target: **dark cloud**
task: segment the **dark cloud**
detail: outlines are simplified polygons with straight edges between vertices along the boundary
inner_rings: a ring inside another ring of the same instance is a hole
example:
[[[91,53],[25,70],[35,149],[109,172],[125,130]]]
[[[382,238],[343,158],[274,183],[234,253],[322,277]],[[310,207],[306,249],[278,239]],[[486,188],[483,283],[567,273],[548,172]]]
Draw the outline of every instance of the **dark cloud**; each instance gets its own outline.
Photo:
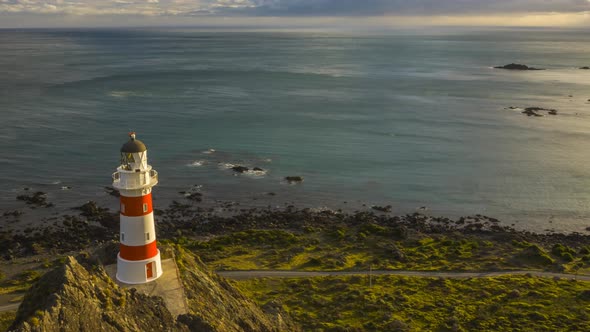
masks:
[[[250,0],[250,7],[217,7],[217,13],[234,14],[253,16],[368,16],[391,15],[446,15],[469,14],[485,14],[490,13],[499,14],[545,12],[575,12],[590,11],[590,2],[586,0]]]

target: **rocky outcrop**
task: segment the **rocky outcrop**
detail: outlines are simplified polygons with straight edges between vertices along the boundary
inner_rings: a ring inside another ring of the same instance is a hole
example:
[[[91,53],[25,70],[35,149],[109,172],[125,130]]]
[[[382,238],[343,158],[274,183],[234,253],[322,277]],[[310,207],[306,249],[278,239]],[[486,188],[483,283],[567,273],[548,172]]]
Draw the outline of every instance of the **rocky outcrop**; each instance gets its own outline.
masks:
[[[116,246],[106,246],[96,250],[95,254],[67,258],[65,264],[44,275],[26,294],[9,331],[21,332],[44,331],[52,332],[87,331],[197,331],[219,332],[258,331],[262,332],[299,331],[288,315],[283,312],[281,307],[270,305],[268,310],[261,309],[226,280],[210,272],[196,257],[180,248],[174,250],[189,308],[189,313],[175,318],[167,308],[162,298],[140,294],[133,288],[126,289],[118,287],[107,274],[101,264],[105,259],[115,257]]]
[[[264,305],[264,310],[247,298],[229,282],[216,274],[208,272],[206,266],[196,257],[181,248],[176,248],[176,258],[188,301],[189,311],[188,317],[182,316],[178,319],[188,324],[192,331],[229,331],[264,332],[299,331],[288,315],[284,312],[280,306],[269,303]]]
[[[513,106],[511,106],[504,109],[513,110],[522,110],[521,114],[524,114],[528,116],[540,117],[545,116],[540,112],[544,112],[549,115],[557,115],[558,111],[555,109],[549,109],[541,107],[530,107],[524,108],[524,110],[521,108]]]
[[[31,195],[19,195],[17,196],[17,200],[19,200],[23,201],[28,205],[30,205],[36,207],[52,207],[53,205],[52,203],[48,203],[47,200],[47,194],[39,191]]]
[[[110,279],[100,265],[85,267],[75,258],[70,256],[66,260],[65,264],[46,274],[27,292],[19,309],[15,320],[9,331],[154,331],[190,331],[187,327],[178,323],[166,308],[161,298],[142,295],[132,290],[128,291],[120,288]]]
[[[537,117],[544,116],[538,112],[545,112],[550,115],[557,115],[557,110],[553,109],[548,109],[540,107],[527,107],[522,113],[527,115],[528,116],[535,116]]]
[[[497,69],[517,70],[545,70],[543,69],[537,68],[526,66],[528,65],[512,63],[503,66],[499,66],[493,67]]]
[[[100,223],[103,227],[113,230],[119,230],[119,213],[111,213],[108,208],[103,208],[98,206],[96,202],[92,201],[88,201],[88,202],[79,207],[74,208],[81,211],[81,215],[85,217],[90,221],[96,221]]]
[[[580,69],[585,70],[590,70],[590,67],[586,66],[582,67],[578,68]]]

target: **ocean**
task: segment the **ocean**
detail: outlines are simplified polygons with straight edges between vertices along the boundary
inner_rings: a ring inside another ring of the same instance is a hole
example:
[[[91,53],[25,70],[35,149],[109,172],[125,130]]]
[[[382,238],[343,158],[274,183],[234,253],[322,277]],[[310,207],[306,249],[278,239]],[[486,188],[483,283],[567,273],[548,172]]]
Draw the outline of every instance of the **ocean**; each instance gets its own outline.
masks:
[[[186,202],[181,192],[202,191],[205,205],[232,204],[277,208],[289,204],[301,207],[353,210],[391,204],[394,215],[418,212],[450,217],[484,214],[532,231],[586,232],[590,211],[590,71],[577,68],[590,65],[590,34],[586,31],[539,29],[508,29],[404,31],[359,34],[303,31],[223,31],[182,28],[158,29],[0,30],[0,210],[20,209],[33,214],[15,197],[28,191],[44,191],[55,207],[41,210],[51,213],[64,213],[90,199],[117,208],[116,200],[104,192],[119,161],[119,150],[131,130],[148,146],[149,163],[159,172],[160,183],[154,191],[156,209],[174,200]],[[559,114],[527,118],[518,108],[537,106],[557,109]],[[510,71],[492,68],[514,62],[547,69],[543,71]],[[264,172],[236,174],[229,168],[233,165],[262,168]],[[283,180],[287,176],[303,176],[304,183],[290,184]]]

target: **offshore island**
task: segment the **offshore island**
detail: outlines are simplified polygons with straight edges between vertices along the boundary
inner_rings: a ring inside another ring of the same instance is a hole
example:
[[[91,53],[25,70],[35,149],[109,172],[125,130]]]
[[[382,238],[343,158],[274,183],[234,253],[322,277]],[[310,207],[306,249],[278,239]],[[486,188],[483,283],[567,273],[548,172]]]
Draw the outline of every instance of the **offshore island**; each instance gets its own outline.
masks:
[[[88,202],[69,214],[51,218],[52,222],[29,228],[7,227],[2,229],[0,291],[1,329],[12,331],[438,331],[493,331],[514,330],[541,331],[590,330],[590,236],[577,233],[535,233],[504,226],[499,220],[481,215],[456,218],[434,217],[419,213],[395,216],[389,206],[377,206],[349,213],[339,211],[302,209],[291,205],[279,210],[259,208],[235,210],[231,214],[219,215],[213,209],[200,206],[203,194],[192,194],[166,207],[154,205],[155,233],[148,222],[145,245],[148,270],[141,281],[128,282],[138,274],[131,267],[134,259],[144,265],[142,253],[132,248],[133,236],[125,224],[136,220],[129,205],[118,212]],[[134,174],[131,164],[157,180],[157,175],[143,159],[123,150],[121,170]],[[121,202],[142,201],[137,215],[150,217],[151,186],[141,186],[145,193],[137,198],[118,198]],[[19,197],[33,209],[44,209],[52,204],[39,192]],[[7,226],[17,224],[23,211],[4,211],[0,219]],[[163,281],[166,275],[179,285],[160,292],[170,281]],[[155,234],[158,239],[157,259],[155,248]]]

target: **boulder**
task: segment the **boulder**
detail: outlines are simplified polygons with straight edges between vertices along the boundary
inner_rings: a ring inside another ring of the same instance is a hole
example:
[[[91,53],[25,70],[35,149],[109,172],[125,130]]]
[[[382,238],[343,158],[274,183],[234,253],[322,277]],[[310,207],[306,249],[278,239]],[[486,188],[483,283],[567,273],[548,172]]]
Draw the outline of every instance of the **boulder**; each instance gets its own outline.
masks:
[[[590,67],[586,66],[582,67],[578,68],[580,69],[585,70],[590,70]]]

